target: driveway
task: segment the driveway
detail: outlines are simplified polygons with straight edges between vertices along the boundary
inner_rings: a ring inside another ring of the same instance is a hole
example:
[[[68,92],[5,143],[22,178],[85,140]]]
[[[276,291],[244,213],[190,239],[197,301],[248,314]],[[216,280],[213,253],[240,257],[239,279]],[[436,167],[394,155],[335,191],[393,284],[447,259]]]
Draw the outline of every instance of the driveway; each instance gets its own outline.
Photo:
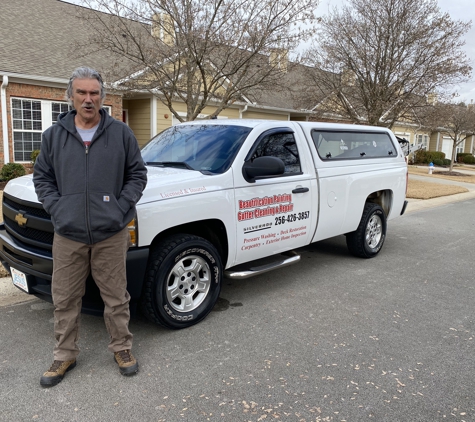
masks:
[[[343,235],[303,248],[300,264],[242,281],[226,280],[217,306],[205,321],[189,329],[178,331],[165,330],[136,317],[130,323],[135,336],[134,351],[140,362],[140,373],[131,379],[120,376],[111,354],[107,352],[107,335],[101,318],[83,315],[78,366],[55,388],[44,390],[39,385],[39,376],[50,365],[53,342],[51,305],[40,301],[0,307],[0,416],[5,421],[207,421],[404,421],[475,421],[475,370],[473,305],[475,300],[473,257],[475,252],[473,241],[475,198],[415,212],[390,222],[385,246],[378,257],[368,260],[354,258],[348,254]]]

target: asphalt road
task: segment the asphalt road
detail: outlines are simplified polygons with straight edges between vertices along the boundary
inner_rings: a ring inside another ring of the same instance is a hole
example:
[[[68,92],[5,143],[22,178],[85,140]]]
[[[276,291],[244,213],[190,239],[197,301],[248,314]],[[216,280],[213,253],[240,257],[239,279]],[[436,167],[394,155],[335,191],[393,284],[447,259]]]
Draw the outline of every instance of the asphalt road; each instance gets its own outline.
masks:
[[[121,377],[107,348],[107,334],[101,318],[83,315],[78,364],[59,385],[51,389],[41,389],[38,379],[51,363],[53,343],[52,306],[40,301],[0,307],[0,420],[5,421],[271,421],[475,421],[474,284],[474,222],[475,198],[415,211],[389,223],[387,240],[380,255],[368,261],[348,255],[343,235],[303,249],[300,264],[244,281],[225,280],[219,303],[206,320],[190,329],[171,331],[157,327],[138,317],[131,320],[131,330],[135,334],[134,353],[140,362],[140,374],[131,378]]]

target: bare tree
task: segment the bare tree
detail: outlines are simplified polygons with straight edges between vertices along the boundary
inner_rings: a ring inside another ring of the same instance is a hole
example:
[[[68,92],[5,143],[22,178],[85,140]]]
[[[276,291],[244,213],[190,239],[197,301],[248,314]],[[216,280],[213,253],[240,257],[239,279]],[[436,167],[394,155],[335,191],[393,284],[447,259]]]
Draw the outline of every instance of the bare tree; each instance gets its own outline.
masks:
[[[433,130],[439,132],[452,140],[450,172],[452,171],[456,156],[457,147],[463,143],[466,139],[475,134],[475,111],[472,105],[468,107],[464,104],[446,103],[441,102],[434,105],[427,109],[424,118],[424,124]]]
[[[155,93],[179,121],[196,119],[209,104],[217,108],[209,117],[214,117],[230,104],[243,99],[249,91],[256,93],[256,89],[278,89],[282,74],[286,69],[287,54],[312,31],[310,25],[318,0],[276,0],[271,2],[255,0],[82,0],[89,8],[83,10],[82,17],[90,31],[89,49],[98,49],[119,58],[117,65],[108,80],[121,80],[117,86],[125,89],[144,90]],[[175,105],[178,101],[186,104],[186,118],[177,112]]]
[[[335,9],[327,16],[322,19],[318,35],[312,46],[306,54],[306,61],[316,67],[332,73],[336,76],[329,79],[324,72],[314,72],[311,76],[315,90],[333,91],[333,95],[327,97],[321,106],[341,115],[354,122],[391,127],[400,119],[411,120],[420,108],[427,105],[426,97],[436,91],[467,80],[471,72],[468,59],[462,50],[464,43],[462,36],[472,22],[453,21],[448,14],[441,13],[436,0],[350,0],[340,9]]]

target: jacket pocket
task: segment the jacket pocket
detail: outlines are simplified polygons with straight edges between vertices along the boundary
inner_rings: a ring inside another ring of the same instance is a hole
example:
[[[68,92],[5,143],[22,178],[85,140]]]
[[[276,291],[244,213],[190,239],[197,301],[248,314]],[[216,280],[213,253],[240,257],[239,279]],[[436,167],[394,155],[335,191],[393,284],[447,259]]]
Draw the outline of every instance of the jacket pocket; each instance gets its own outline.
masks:
[[[60,234],[68,234],[85,233],[87,232],[85,210],[85,201],[83,192],[77,194],[73,194],[61,196],[60,199],[50,208],[53,223],[55,230]]]
[[[113,232],[121,230],[124,226],[123,225],[125,213],[121,208],[115,196],[112,194],[105,192],[92,192],[89,198],[90,202],[90,223],[92,232],[97,231],[108,232]]]

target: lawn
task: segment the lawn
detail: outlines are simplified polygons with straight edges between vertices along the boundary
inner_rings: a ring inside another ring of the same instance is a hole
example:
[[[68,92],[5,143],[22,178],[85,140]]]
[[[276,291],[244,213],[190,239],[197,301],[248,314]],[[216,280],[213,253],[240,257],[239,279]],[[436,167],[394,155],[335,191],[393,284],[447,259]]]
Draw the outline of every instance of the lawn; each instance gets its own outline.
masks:
[[[409,179],[407,195],[408,198],[417,199],[428,199],[456,194],[469,191],[466,188],[455,185],[445,185],[438,183],[434,183]],[[428,175],[428,168],[409,166],[409,174],[422,175],[437,179],[437,178],[475,184],[475,169],[471,167],[467,167],[463,166],[454,168],[449,174],[448,170],[435,167],[432,175]],[[459,170],[469,171],[474,175],[459,172]]]

